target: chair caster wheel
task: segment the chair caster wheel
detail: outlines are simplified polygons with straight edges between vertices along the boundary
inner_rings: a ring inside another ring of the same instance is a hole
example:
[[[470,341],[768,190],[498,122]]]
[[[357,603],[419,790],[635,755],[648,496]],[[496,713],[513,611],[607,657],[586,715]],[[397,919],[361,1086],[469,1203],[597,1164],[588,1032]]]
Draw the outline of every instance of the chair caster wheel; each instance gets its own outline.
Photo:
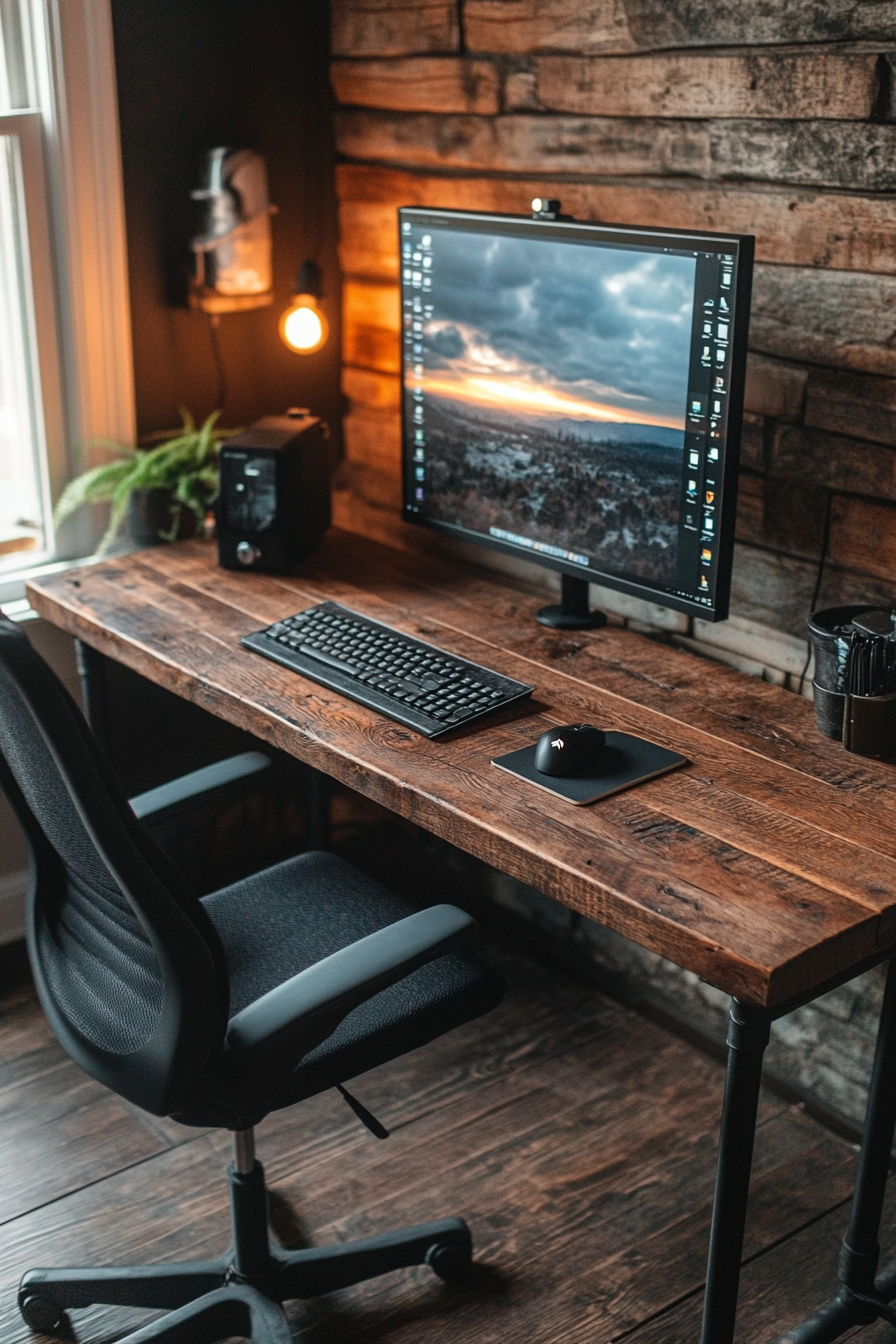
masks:
[[[437,1243],[430,1247],[424,1261],[440,1279],[449,1284],[461,1283],[469,1278],[472,1270],[472,1256],[470,1247],[457,1243]]]
[[[61,1323],[63,1312],[50,1298],[44,1297],[36,1293],[28,1293],[20,1300],[19,1307],[24,1320],[31,1330],[37,1333],[53,1333]]]

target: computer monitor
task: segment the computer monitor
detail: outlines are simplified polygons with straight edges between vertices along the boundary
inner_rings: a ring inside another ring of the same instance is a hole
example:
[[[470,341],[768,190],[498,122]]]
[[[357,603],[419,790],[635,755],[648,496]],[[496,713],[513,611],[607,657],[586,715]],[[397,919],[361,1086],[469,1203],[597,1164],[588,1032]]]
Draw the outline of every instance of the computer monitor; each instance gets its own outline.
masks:
[[[600,623],[600,614],[588,614],[589,581],[715,622],[728,616],[753,246],[752,237],[582,223],[559,217],[519,217],[406,207],[399,211],[402,323],[404,516],[409,520],[549,566],[563,574],[564,604],[538,614],[546,623],[571,626]]]

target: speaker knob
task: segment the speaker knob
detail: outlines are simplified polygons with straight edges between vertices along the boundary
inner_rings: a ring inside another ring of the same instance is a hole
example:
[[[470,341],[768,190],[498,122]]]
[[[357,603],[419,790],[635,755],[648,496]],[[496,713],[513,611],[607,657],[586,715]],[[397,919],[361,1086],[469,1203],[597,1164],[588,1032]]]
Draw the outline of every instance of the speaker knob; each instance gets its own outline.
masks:
[[[260,558],[261,552],[259,548],[244,540],[239,542],[236,548],[236,555],[239,562],[246,567],[253,565]]]

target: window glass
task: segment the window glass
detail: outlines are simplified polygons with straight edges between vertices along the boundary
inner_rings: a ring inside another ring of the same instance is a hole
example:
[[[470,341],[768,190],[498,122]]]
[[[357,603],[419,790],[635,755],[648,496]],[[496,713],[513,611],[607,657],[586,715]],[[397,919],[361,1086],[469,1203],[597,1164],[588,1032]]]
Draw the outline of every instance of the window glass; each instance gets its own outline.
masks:
[[[37,105],[32,87],[33,55],[28,8],[17,0],[0,0],[0,112],[7,112]]]
[[[35,104],[30,17],[27,0],[0,0],[0,574],[43,559],[48,551],[45,487],[45,450],[39,367],[36,352],[34,311],[20,137],[12,132],[16,112]]]
[[[0,133],[0,571],[46,551],[41,463],[43,455],[42,430],[34,352],[30,275],[18,137]]]

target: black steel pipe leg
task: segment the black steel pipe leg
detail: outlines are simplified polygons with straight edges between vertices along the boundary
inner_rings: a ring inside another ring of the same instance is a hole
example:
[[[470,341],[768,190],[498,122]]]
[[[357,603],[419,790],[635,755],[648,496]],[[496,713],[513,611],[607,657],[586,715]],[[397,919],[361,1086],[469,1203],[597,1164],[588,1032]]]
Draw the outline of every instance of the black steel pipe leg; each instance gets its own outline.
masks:
[[[894,1321],[887,1304],[896,1296],[896,1265],[877,1273],[880,1253],[879,1232],[896,1124],[896,960],[890,961],[881,1013],[853,1201],[848,1228],[842,1244],[839,1259],[840,1290],[837,1295],[781,1338],[780,1344],[831,1344],[852,1326],[870,1323],[878,1317]]]
[[[701,1344],[733,1344],[745,1224],[760,1087],[763,1054],[769,1040],[771,1019],[768,1014],[732,999],[730,1008],[728,1038],[728,1060],[709,1251]]]
[[[102,654],[80,639],[75,639],[74,643],[85,717],[103,749],[111,758],[111,718],[106,659]]]
[[[840,1252],[839,1267],[841,1281],[847,1289],[858,1293],[873,1294],[880,1253],[879,1232],[896,1122],[896,962],[890,961],[879,1026],[855,1190],[848,1229]]]
[[[331,782],[328,776],[312,767],[306,767],[306,801],[308,822],[307,837],[307,849],[312,851],[329,850],[331,846]]]

